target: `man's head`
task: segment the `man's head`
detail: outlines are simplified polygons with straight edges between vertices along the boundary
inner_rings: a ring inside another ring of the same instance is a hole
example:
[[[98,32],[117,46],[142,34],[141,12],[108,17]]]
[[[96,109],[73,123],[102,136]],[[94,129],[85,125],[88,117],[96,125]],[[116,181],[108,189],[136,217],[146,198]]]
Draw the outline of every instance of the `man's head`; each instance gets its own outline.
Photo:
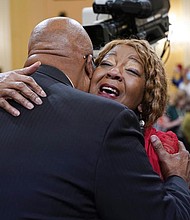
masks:
[[[30,37],[28,47],[28,58],[25,64],[27,66],[36,61],[40,60],[42,64],[50,65],[55,67],[59,69],[65,73],[71,80],[76,88],[80,89],[84,91],[88,91],[89,87],[90,79],[92,75],[93,71],[92,62],[92,58],[93,48],[92,43],[88,35],[80,23],[70,18],[64,17],[53,17],[45,20],[39,23],[33,30]]]

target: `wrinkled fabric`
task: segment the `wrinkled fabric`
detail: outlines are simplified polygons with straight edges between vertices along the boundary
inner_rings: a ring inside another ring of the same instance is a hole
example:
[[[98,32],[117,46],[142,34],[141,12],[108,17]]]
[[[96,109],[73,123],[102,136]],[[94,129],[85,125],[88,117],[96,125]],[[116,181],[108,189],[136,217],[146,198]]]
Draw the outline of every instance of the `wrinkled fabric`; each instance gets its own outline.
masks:
[[[149,160],[155,172],[157,172],[160,176],[162,179],[162,175],[159,163],[159,160],[157,155],[153,148],[152,144],[150,140],[151,135],[156,135],[158,136],[167,152],[171,154],[177,153],[179,149],[178,144],[178,139],[176,135],[176,134],[171,131],[166,132],[158,131],[153,127],[150,127],[145,130],[145,149],[147,153]]]

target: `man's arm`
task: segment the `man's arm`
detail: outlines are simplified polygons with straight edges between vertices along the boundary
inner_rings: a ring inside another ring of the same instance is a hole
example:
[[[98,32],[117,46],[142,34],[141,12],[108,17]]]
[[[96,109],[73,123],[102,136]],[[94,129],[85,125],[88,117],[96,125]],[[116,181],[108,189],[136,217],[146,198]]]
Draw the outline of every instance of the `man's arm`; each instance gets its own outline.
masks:
[[[185,195],[185,191],[190,185],[190,155],[181,141],[179,141],[179,152],[174,154],[170,154],[166,152],[161,142],[158,138],[158,137],[154,135],[152,136],[151,137],[151,141],[154,148],[159,158],[160,164],[164,179],[165,179],[165,188],[170,194],[172,196],[176,199],[176,204],[180,205],[184,208],[177,208],[176,211],[176,216],[180,219],[188,219],[189,217],[189,200],[188,195],[186,198]],[[181,197],[176,196],[176,192],[181,192]],[[181,201],[182,197],[184,200],[183,204]],[[189,198],[190,196],[190,190],[189,192]]]
[[[151,137],[151,141],[155,151],[157,154],[158,155],[161,168],[163,176],[165,180],[169,177],[172,176],[179,176],[184,179],[187,183],[190,183],[190,158],[189,153],[186,149],[183,143],[184,142],[179,141],[179,152],[174,154],[169,154],[164,148],[161,142],[157,136],[156,135],[152,135]]]
[[[95,185],[95,199],[98,210],[102,219],[109,220],[139,219],[144,220],[150,219],[159,220],[190,220],[190,194],[187,182],[189,178],[189,153],[182,147],[180,147],[179,152],[176,156],[171,157],[169,161],[165,161],[163,165],[167,167],[168,171],[164,183],[153,170],[150,164],[143,146],[142,137],[138,131],[138,122],[132,112],[126,110],[121,113],[112,123],[108,129],[99,159],[97,165]],[[162,155],[160,153],[160,160],[165,160]],[[158,140],[153,144],[158,144]]]
[[[35,81],[32,77],[28,76],[29,75],[36,71],[41,64],[40,62],[37,62],[32,65],[31,66],[16,70],[3,73],[0,73],[0,108],[2,108],[14,116],[17,116],[21,113],[19,111],[9,104],[8,99],[12,99],[29,109],[31,109],[34,107],[33,103],[37,104],[38,105],[42,104],[42,100],[39,96],[43,97],[47,96],[43,90]]]

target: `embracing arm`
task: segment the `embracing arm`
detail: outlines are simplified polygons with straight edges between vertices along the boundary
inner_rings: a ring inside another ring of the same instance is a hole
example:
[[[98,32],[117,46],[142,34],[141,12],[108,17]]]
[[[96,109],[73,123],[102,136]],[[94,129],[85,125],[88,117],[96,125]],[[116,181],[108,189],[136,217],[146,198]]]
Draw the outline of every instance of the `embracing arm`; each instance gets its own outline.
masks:
[[[168,153],[164,148],[161,142],[157,136],[153,135],[151,137],[151,141],[155,151],[157,154],[159,158],[160,164],[164,178],[165,179],[166,179],[171,176],[179,176],[185,180],[188,184],[190,181],[190,158],[189,153],[186,149],[183,143],[184,142],[178,141],[179,150],[177,153],[173,154]]]
[[[40,97],[45,97],[46,95],[42,88],[38,85],[32,77],[28,76],[29,75],[36,71],[41,64],[40,62],[37,62],[32,65],[24,68],[3,73],[0,73],[0,108],[2,108],[14,116],[18,116],[20,113],[19,111],[9,104],[8,99],[12,99],[29,109],[31,109],[35,106],[32,103],[32,102],[38,105],[42,103],[42,101]]]
[[[189,178],[189,161],[188,163],[189,154],[183,147],[179,149],[179,153],[170,158],[171,160],[168,165],[166,160],[162,165],[162,167],[166,166],[165,178],[165,182],[162,181],[157,174],[153,171],[145,152],[143,145],[141,141],[142,137],[138,131],[138,123],[131,111],[125,110],[112,123],[108,129],[99,159],[96,172],[95,197],[98,210],[102,219],[116,220],[133,219],[139,219],[144,220],[149,219],[160,220],[186,220],[190,219],[190,194],[187,182]],[[153,137],[153,144],[157,146],[158,144],[162,146],[158,138],[155,141]],[[170,156],[166,153],[164,157],[160,155],[162,161],[166,157]],[[157,148],[158,150],[165,148]]]

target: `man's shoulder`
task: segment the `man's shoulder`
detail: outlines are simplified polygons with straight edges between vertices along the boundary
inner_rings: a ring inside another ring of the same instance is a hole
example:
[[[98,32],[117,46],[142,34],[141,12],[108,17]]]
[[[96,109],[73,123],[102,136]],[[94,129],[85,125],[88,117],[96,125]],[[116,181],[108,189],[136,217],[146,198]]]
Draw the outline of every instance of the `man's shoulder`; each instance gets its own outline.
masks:
[[[83,107],[84,111],[86,111],[86,113],[89,113],[90,112],[92,117],[99,118],[104,117],[108,119],[109,120],[111,120],[116,117],[120,115],[120,117],[123,117],[123,120],[126,116],[129,120],[129,118],[135,122],[136,121],[138,121],[137,118],[136,114],[132,110],[128,108],[124,105],[120,103],[113,100],[102,97],[95,95],[76,90],[77,89],[72,89],[76,91],[72,91],[77,95],[74,95],[75,103],[76,101],[76,106],[81,105],[78,103],[81,103]]]
[[[55,81],[60,82],[69,86],[73,87],[73,85],[71,81],[65,73],[53,66],[45,65],[44,64],[40,66],[36,72],[37,73],[39,73],[49,78],[50,79],[57,80]],[[37,81],[39,76],[39,75],[37,74],[38,75],[33,75],[33,76]],[[42,85],[44,82],[45,81],[42,81]],[[38,78],[35,78],[36,77]]]
[[[78,97],[75,98],[80,98],[86,100],[86,102],[92,103],[92,104],[106,109],[106,107],[107,105],[107,108],[111,108],[122,109],[122,110],[126,109],[130,110],[127,107],[120,103],[110,99],[102,97],[92,94],[77,90],[78,89],[74,89],[76,94],[78,94]],[[80,97],[79,95],[80,93]]]

